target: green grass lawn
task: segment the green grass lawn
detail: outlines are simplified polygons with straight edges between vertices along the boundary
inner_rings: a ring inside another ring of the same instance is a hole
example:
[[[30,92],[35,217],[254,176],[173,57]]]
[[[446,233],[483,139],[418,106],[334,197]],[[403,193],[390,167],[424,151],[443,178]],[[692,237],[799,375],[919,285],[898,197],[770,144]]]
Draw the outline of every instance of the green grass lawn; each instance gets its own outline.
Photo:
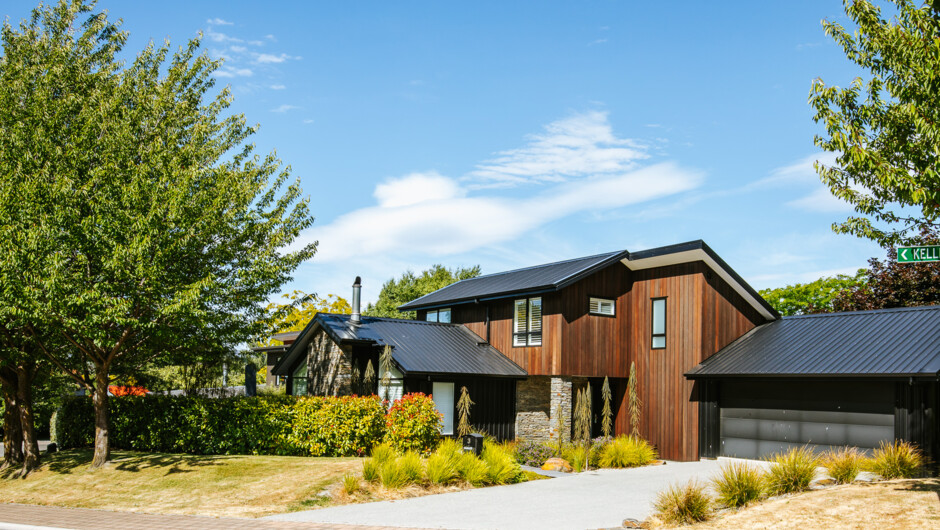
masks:
[[[257,517],[320,505],[319,492],[342,479],[345,473],[361,473],[361,460],[356,458],[322,458],[267,456],[202,456],[114,451],[110,463],[98,470],[89,470],[92,451],[80,450],[62,452],[44,457],[42,467],[25,478],[15,478],[13,470],[0,474],[0,502],[46,505],[169,514],[191,514],[238,517]]]

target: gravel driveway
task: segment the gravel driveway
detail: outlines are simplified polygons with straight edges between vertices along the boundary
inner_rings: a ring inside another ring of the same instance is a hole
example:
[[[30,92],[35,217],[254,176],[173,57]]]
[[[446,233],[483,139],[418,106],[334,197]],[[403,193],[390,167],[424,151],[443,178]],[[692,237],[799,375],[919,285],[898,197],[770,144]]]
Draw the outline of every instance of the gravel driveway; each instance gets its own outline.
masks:
[[[507,486],[492,487],[400,500],[351,505],[285,514],[268,517],[275,520],[410,527],[460,529],[578,529],[619,528],[624,518],[644,519],[650,514],[655,494],[671,484],[696,478],[707,480],[718,471],[720,463],[716,461],[670,462],[666,465],[620,470],[606,469]]]

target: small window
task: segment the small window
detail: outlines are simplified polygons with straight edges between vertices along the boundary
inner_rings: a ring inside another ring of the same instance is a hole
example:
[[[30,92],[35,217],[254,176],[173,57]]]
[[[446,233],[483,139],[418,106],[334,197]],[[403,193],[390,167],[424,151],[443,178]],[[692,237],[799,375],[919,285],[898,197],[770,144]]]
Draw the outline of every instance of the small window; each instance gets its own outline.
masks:
[[[542,327],[542,315],[541,298],[529,298],[516,300],[514,304],[513,329],[513,346],[536,346],[541,345]]]
[[[591,314],[611,316],[615,316],[615,302],[614,300],[591,297],[589,305],[589,311]]]
[[[666,298],[657,298],[652,300],[652,319],[651,317],[652,338],[651,345],[653,349],[662,349],[666,347]]]
[[[446,309],[433,310],[426,312],[426,321],[433,322],[447,323],[451,323],[451,308],[444,308]]]
[[[292,383],[292,395],[297,396],[303,396],[307,395],[307,365],[305,362],[298,365],[293,374]]]

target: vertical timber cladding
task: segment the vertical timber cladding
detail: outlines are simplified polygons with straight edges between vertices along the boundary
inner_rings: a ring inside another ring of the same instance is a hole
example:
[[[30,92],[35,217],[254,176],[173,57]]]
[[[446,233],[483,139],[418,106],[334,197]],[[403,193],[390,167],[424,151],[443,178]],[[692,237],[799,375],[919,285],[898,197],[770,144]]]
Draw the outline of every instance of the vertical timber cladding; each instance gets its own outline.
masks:
[[[515,390],[516,380],[508,378],[480,377],[462,378],[443,375],[405,377],[405,392],[421,392],[432,396],[433,382],[454,382],[454,423],[455,433],[459,417],[456,413],[456,405],[461,395],[461,387],[466,386],[470,397],[474,404],[470,410],[470,423],[474,429],[486,432],[500,441],[513,439],[515,423]]]

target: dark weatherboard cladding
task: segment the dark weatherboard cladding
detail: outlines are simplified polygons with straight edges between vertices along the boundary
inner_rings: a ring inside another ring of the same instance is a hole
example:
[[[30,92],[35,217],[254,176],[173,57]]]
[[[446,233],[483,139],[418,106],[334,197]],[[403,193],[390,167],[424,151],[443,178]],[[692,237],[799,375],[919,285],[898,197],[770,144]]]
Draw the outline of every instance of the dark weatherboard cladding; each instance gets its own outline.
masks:
[[[878,376],[909,377],[935,377],[940,375],[940,305],[789,317],[758,326],[686,373],[687,378],[770,376],[829,376],[852,377]]]

